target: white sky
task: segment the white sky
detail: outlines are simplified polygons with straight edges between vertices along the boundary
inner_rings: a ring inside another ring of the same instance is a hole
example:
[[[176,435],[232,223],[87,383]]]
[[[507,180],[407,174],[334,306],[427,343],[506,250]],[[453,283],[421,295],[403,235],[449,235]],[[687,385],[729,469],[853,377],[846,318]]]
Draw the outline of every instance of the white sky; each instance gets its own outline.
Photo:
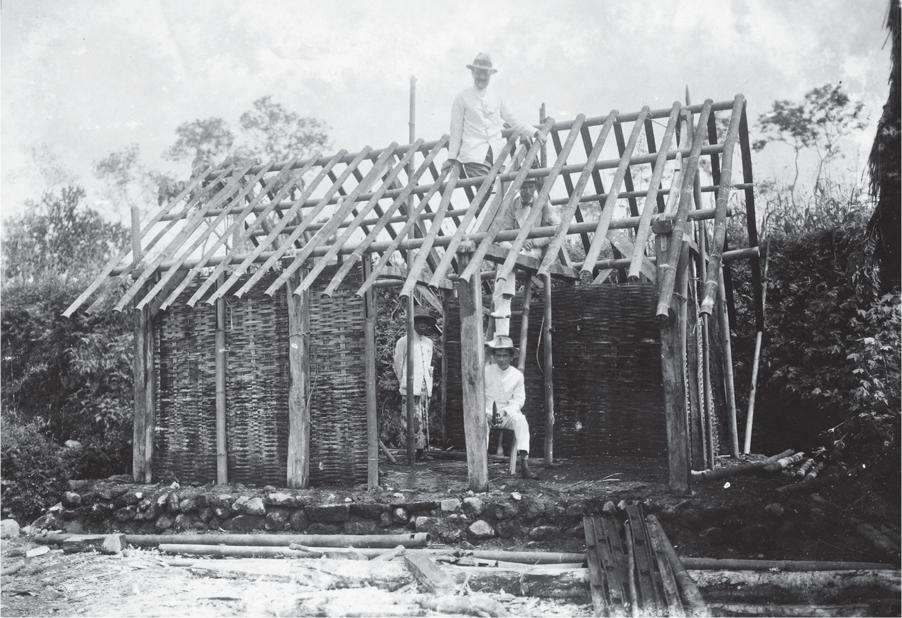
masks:
[[[864,101],[872,123],[849,154],[854,165],[864,157],[887,92],[889,50],[884,45],[886,0],[614,0],[390,1],[335,0],[328,2],[273,0],[2,0],[2,215],[18,212],[27,198],[38,199],[45,184],[30,155],[35,147],[48,149],[87,186],[95,203],[102,198],[91,172],[93,162],[131,143],[139,143],[144,160],[151,167],[172,169],[161,157],[180,122],[220,115],[237,129],[239,115],[267,93],[289,108],[330,124],[333,150],[408,142],[409,76],[417,76],[417,135],[431,140],[447,132],[451,98],[471,81],[465,66],[479,50],[489,53],[499,71],[492,82],[522,119],[536,121],[541,102],[555,119],[603,115],[614,107],[625,113],[644,106],[667,107],[689,87],[694,102],[731,99],[739,91],[747,97],[752,120],[776,99],[798,99],[814,86],[841,80],[851,95]],[[781,174],[787,160],[774,155],[757,160],[756,179]]]

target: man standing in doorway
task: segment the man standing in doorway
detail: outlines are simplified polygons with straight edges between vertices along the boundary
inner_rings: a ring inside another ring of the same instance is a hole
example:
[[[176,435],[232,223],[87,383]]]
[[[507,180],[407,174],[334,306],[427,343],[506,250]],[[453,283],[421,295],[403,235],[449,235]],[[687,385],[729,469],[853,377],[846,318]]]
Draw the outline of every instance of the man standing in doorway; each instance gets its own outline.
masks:
[[[413,432],[417,459],[422,459],[424,451],[427,447],[428,404],[432,394],[433,382],[432,360],[433,356],[433,342],[427,335],[436,328],[436,321],[424,308],[417,308],[414,312],[414,337],[413,348],[414,420]],[[400,384],[400,392],[402,396],[401,419],[405,432],[410,430],[407,426],[407,336],[403,335],[396,342],[393,361],[393,367]]]
[[[455,98],[452,107],[447,165],[452,164],[461,164],[461,178],[486,175],[505,144],[502,134],[503,124],[507,123],[519,137],[526,138],[534,137],[544,140],[540,133],[532,126],[519,122],[511,113],[499,95],[489,87],[491,75],[497,72],[487,54],[479,53],[468,67],[472,72],[473,85],[459,93]]]

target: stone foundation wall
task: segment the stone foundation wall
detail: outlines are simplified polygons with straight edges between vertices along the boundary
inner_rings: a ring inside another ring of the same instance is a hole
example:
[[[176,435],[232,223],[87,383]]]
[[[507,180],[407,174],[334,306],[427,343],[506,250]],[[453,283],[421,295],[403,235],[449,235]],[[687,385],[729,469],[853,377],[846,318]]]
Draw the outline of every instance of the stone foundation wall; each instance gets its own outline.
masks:
[[[350,492],[326,494],[313,490],[282,490],[271,487],[249,489],[238,486],[212,486],[188,487],[128,484],[124,483],[72,481],[59,502],[33,524],[34,529],[61,530],[72,533],[91,533],[160,534],[209,531],[326,534],[385,534],[409,532],[428,532],[434,541],[446,543],[479,542],[494,538],[542,541],[563,537],[583,539],[582,517],[585,512],[600,512],[601,502],[577,500],[563,503],[558,497],[536,497],[515,492],[452,496],[438,500],[411,501],[399,493],[382,495],[375,501],[358,501]]]

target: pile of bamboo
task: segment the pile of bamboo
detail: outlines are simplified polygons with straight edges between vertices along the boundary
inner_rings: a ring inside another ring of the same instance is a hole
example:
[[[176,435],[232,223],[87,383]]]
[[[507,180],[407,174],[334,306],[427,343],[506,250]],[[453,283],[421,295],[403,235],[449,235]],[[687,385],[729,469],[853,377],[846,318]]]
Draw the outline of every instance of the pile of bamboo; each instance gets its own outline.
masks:
[[[825,449],[821,448],[816,450],[809,455],[802,451],[797,452],[789,449],[760,461],[743,463],[700,471],[692,470],[692,479],[699,480],[713,480],[746,474],[767,473],[780,473],[796,482],[810,483],[816,479],[826,466]]]

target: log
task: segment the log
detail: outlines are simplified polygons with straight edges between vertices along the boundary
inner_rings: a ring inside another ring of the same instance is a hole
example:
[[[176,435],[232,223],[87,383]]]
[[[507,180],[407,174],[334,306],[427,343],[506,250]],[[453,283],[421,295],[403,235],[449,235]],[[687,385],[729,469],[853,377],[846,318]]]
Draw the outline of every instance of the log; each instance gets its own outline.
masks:
[[[708,470],[700,471],[693,470],[691,474],[693,479],[702,480],[711,480],[744,474],[763,471],[769,465],[794,454],[793,450],[789,449],[759,462],[753,462]]]
[[[300,558],[311,557],[309,552],[288,547],[260,546],[215,545],[199,544],[175,544],[163,543],[158,546],[159,551],[173,554],[220,557],[237,558],[256,558],[261,557],[276,558],[289,557]]]
[[[63,539],[61,543],[64,553],[73,553],[91,551],[101,552],[108,537],[120,537],[118,540],[120,548],[123,544],[121,538],[125,535],[79,535]]]
[[[417,581],[426,588],[426,591],[435,594],[451,594],[458,588],[453,578],[439,567],[435,560],[427,553],[413,551],[404,554],[404,561],[408,569]]]
[[[789,456],[780,458],[775,461],[766,463],[762,470],[769,472],[777,472],[788,468],[804,459],[805,453],[803,452],[799,452]]]
[[[898,599],[900,592],[899,570],[866,570],[853,571],[846,570],[787,572],[723,570],[692,570],[688,572],[709,601],[731,602],[802,603],[836,604],[863,599]]]
[[[287,547],[293,543],[307,546],[340,548],[355,547],[392,549],[399,545],[410,548],[425,548],[430,536],[426,533],[408,533],[410,534],[356,535],[255,534],[189,534],[167,535],[125,535],[126,543],[141,547],[150,547],[162,544],[179,544]]]
[[[770,617],[774,616],[795,617],[825,617],[868,616],[873,615],[867,604],[829,605],[792,605],[721,603],[709,605],[713,615],[724,616]]]
[[[469,488],[476,493],[486,491],[488,487],[488,476],[486,440],[487,425],[485,415],[483,326],[482,321],[482,295],[481,278],[472,276],[471,280],[460,278],[457,283],[458,287],[460,323],[462,399]],[[469,258],[461,253],[458,257],[460,268],[465,268]]]
[[[393,464],[397,464],[397,460],[394,456],[389,450],[382,440],[380,438],[379,442],[379,446],[382,451],[385,455],[388,460]]]
[[[775,569],[783,571],[874,570],[892,569],[897,567],[891,564],[868,562],[833,561],[793,560],[725,559],[702,557],[679,557],[686,569],[699,570],[771,570]]]
[[[310,448],[310,412],[308,408],[309,396],[309,359],[310,353],[309,340],[309,289],[299,294],[287,293],[289,341],[288,357],[289,363],[288,422],[289,427],[287,459],[287,487],[298,488],[306,487],[309,482]],[[296,286],[303,277],[303,271],[294,274],[291,285]]]

